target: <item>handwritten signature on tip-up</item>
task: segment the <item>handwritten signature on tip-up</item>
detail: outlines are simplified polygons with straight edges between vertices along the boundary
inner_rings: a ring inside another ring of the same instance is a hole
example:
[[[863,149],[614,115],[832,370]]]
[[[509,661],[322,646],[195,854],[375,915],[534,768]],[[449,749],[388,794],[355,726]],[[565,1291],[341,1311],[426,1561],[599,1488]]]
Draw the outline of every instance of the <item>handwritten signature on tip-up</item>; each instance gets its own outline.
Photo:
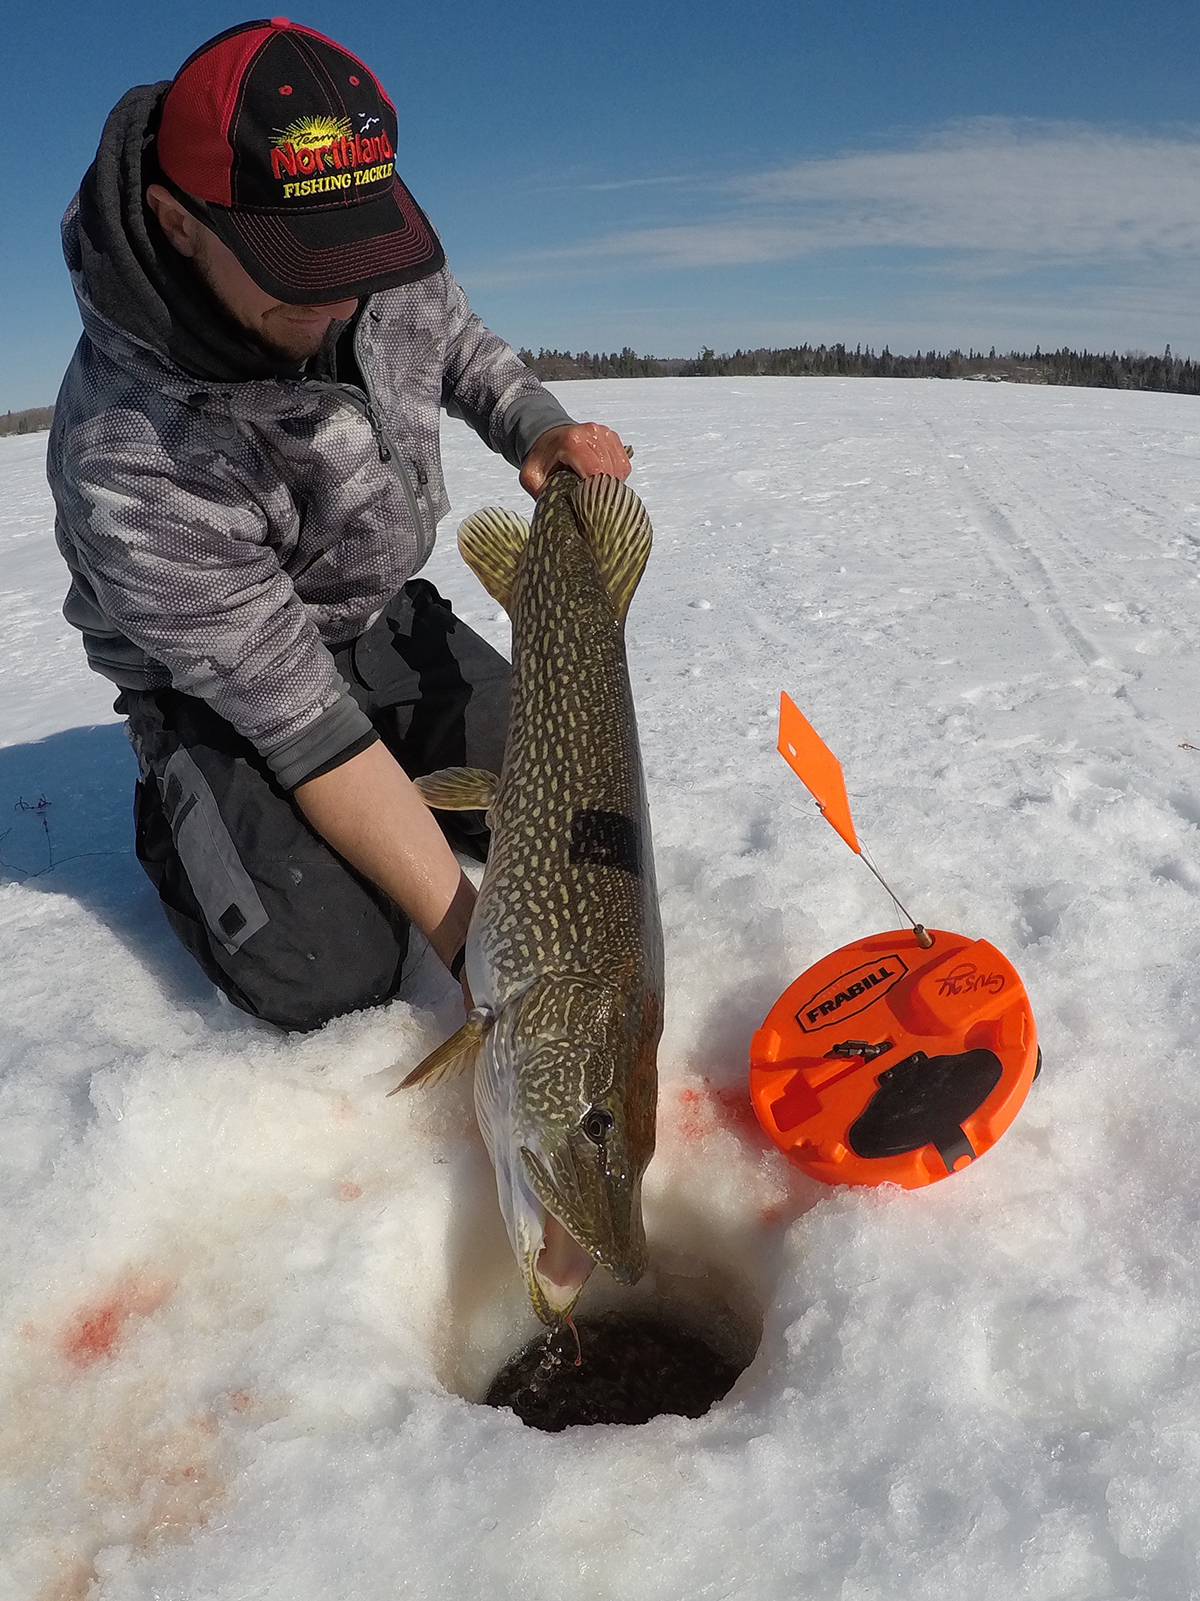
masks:
[[[939,997],[957,996],[986,990],[995,996],[1005,988],[1006,975],[997,972],[981,973],[975,963],[968,962],[960,965],[944,976],[939,983]]]

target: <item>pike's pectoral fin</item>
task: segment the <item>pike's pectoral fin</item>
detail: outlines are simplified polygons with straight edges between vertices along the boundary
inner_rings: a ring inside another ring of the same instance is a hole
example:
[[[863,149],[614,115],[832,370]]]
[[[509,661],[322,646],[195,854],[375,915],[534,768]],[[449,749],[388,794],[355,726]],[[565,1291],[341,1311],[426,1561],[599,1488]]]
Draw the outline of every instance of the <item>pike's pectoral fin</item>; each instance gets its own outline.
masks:
[[[432,1052],[389,1093],[389,1097],[404,1089],[418,1085],[428,1086],[456,1077],[473,1067],[482,1041],[494,1021],[492,1012],[475,1008],[461,1028]]]
[[[621,481],[606,475],[597,475],[581,481],[572,491],[572,502],[581,531],[591,546],[604,581],[622,624],[645,567],[652,544],[652,530],[648,515],[638,496]]]
[[[413,782],[426,806],[432,809],[453,810],[487,810],[493,805],[499,781],[495,774],[481,769],[458,767],[451,767],[418,778]]]
[[[469,515],[459,527],[458,544],[463,558],[488,591],[507,611],[511,611],[511,601],[520,562],[529,538],[529,525],[514,512],[497,508],[486,508]]]

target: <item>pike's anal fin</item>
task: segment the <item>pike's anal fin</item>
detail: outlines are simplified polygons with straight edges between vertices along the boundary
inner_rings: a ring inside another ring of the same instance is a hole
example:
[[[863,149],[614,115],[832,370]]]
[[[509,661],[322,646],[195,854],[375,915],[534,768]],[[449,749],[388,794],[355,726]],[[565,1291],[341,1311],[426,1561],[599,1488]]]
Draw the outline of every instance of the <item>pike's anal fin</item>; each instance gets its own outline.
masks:
[[[515,513],[501,508],[486,508],[469,515],[459,527],[458,544],[463,558],[490,594],[509,612],[518,569],[530,534],[529,525]]]
[[[499,780],[495,774],[482,769],[454,767],[443,769],[414,780],[414,785],[428,808],[443,810],[488,810],[494,802]]]
[[[591,547],[604,582],[622,625],[648,559],[652,542],[652,530],[648,514],[638,496],[622,481],[607,475],[597,475],[581,481],[571,492],[572,503],[581,532]]]
[[[427,1087],[458,1076],[473,1067],[482,1041],[494,1022],[493,1013],[478,1007],[469,1014],[466,1021],[458,1031],[434,1050],[389,1093],[389,1097],[404,1089],[419,1085]]]

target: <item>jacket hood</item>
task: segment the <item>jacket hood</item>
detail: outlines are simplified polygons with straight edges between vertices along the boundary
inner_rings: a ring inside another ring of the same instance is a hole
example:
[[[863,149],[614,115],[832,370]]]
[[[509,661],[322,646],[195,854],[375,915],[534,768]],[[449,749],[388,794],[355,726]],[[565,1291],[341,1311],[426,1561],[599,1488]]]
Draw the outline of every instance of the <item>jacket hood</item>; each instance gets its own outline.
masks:
[[[172,248],[144,200],[145,188],[158,177],[154,143],[159,110],[169,81],[128,90],[107,118],[95,159],[80,185],[77,215],[74,202],[64,219],[64,248],[85,316],[89,305],[101,318],[194,377],[220,383],[297,376],[301,368],[254,348],[239,325],[223,310],[191,262]]]

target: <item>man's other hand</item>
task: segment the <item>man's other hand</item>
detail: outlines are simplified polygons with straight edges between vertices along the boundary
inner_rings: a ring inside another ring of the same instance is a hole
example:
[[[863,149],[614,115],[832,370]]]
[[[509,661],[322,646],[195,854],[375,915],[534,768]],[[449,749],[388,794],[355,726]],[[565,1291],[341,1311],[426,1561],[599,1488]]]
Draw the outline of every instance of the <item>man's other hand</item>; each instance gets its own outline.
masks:
[[[536,500],[551,472],[557,465],[567,465],[584,478],[600,474],[608,474],[623,481],[630,473],[630,461],[620,437],[605,425],[589,422],[584,424],[561,425],[548,430],[537,438],[525,459],[520,474],[520,484]]]

